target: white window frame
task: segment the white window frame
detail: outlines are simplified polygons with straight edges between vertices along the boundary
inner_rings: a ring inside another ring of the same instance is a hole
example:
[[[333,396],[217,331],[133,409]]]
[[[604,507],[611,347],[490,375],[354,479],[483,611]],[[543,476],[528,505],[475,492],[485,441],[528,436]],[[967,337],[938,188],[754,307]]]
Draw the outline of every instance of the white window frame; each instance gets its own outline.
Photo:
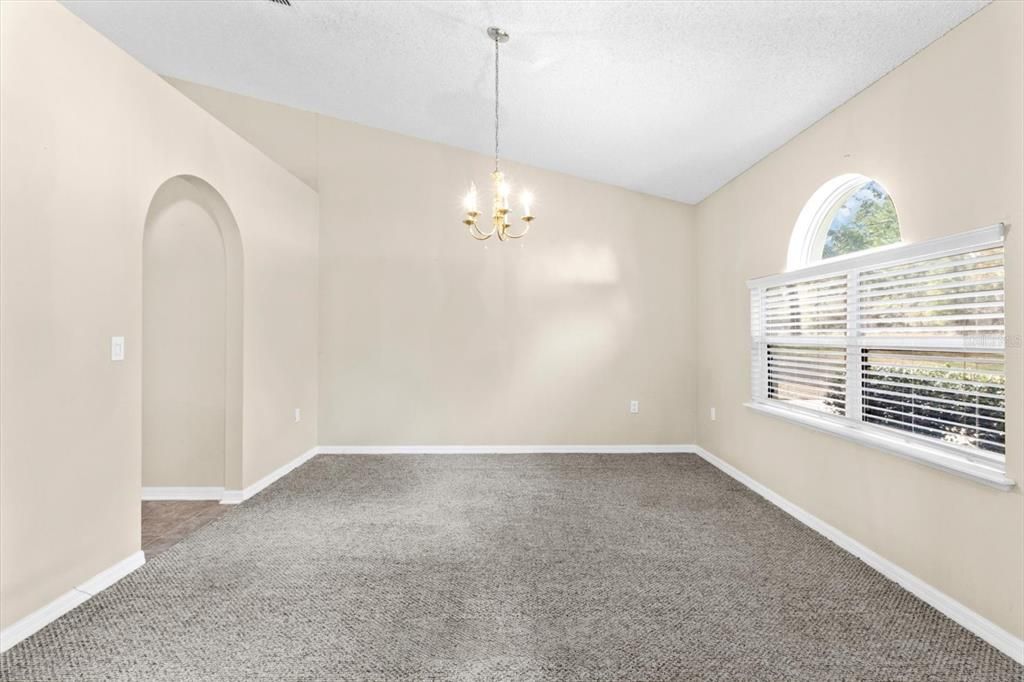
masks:
[[[759,323],[752,319],[752,399],[746,406],[762,414],[779,418],[905,457],[1004,490],[1010,490],[1016,483],[1005,474],[1005,459],[1001,465],[988,458],[975,456],[969,449],[945,444],[936,439],[880,427],[860,420],[860,400],[858,394],[859,367],[847,373],[847,416],[834,416],[767,398],[766,337],[756,335],[765,333],[763,317]],[[748,288],[762,301],[765,289],[812,278],[858,272],[865,269],[898,265],[904,262],[1002,246],[1005,227],[999,224],[956,235],[913,244],[894,245],[837,258],[824,260],[794,271],[747,280]],[[887,338],[883,345],[890,348],[898,347],[979,350],[978,337],[960,337],[959,339]],[[848,367],[858,362],[862,348],[875,346],[878,341],[857,336],[857,329],[851,329],[848,336],[821,338],[821,345],[834,345],[847,347]],[[984,351],[1005,352],[1005,337],[984,337]],[[786,344],[786,340],[775,337],[769,342]],[[809,339],[802,337],[794,341],[805,344]],[[857,297],[848,295],[848,300],[855,301]]]
[[[786,271],[791,272],[823,261],[822,254],[829,229],[836,213],[852,194],[862,187],[872,182],[879,184],[891,199],[891,194],[881,181],[856,173],[849,173],[833,178],[819,187],[807,202],[798,217],[793,230],[788,250]],[[889,249],[901,246],[902,241],[876,248]],[[830,261],[840,258],[849,258],[850,254],[826,259]],[[897,223],[899,218],[897,209]]]

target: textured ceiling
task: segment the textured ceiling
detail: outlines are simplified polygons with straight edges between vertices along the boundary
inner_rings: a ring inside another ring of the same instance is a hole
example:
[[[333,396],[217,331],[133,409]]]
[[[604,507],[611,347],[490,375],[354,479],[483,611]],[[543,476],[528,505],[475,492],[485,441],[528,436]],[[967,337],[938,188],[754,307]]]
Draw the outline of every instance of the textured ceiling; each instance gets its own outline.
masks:
[[[697,202],[985,5],[985,1],[658,2],[328,2],[293,0],[291,8],[268,0],[187,2],[182,0],[68,1],[63,4],[157,73],[488,154],[493,144],[493,45],[484,33],[489,24],[503,26],[513,37],[502,49],[502,155],[522,162],[681,201]]]

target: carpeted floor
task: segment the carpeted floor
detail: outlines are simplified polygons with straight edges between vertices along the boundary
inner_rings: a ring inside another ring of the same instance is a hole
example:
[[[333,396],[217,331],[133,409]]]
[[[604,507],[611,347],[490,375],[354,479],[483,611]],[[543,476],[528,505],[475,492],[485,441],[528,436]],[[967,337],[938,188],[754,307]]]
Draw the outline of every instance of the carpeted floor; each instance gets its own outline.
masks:
[[[1017,680],[1023,668],[925,604],[693,455],[504,455],[500,456],[320,456],[254,498],[188,537],[112,587],[1,656],[2,680],[421,680],[480,679],[692,680],[699,679]]]

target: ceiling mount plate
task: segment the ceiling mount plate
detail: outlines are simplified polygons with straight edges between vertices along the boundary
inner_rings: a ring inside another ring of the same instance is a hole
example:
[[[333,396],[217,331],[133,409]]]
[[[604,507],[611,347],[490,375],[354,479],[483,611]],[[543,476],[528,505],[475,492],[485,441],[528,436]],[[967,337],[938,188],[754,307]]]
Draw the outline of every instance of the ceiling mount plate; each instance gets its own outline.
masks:
[[[508,33],[502,29],[497,27],[488,27],[487,32],[488,36],[493,40],[499,43],[504,43],[508,42],[510,37]]]

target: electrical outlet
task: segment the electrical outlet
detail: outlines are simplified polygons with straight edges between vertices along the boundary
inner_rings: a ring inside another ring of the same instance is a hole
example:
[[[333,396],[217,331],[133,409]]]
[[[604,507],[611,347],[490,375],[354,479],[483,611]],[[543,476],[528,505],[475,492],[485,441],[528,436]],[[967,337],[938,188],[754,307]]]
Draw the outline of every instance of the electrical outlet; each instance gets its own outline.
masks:
[[[297,423],[301,421],[301,409],[299,408],[295,408],[294,411],[294,421]]]
[[[631,414],[638,414],[640,410],[639,404],[639,400],[631,400],[630,403],[629,410]]]
[[[715,407],[711,407],[710,410],[710,419],[711,421],[715,421],[717,420],[716,409]]]

